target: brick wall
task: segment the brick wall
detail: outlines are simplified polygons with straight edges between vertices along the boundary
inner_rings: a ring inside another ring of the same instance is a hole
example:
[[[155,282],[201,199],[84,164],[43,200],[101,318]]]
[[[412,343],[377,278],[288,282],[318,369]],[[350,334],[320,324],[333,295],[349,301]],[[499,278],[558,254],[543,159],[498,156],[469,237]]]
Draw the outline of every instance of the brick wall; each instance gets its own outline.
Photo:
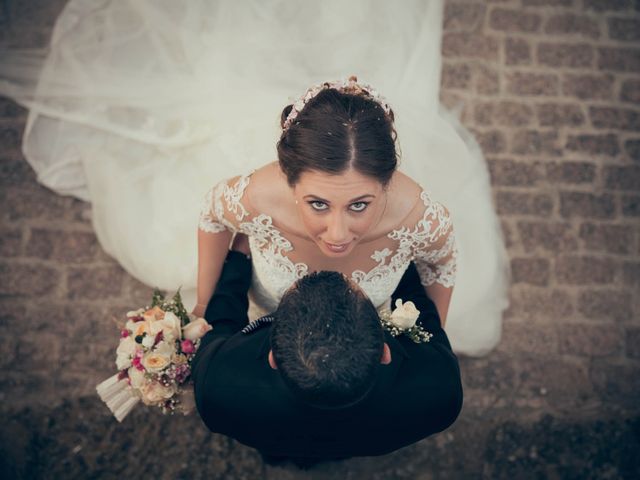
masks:
[[[640,19],[637,2],[576,0],[447,1],[444,17],[442,103],[461,112],[463,123],[474,132],[485,153],[490,170],[496,206],[506,235],[513,276],[510,307],[505,318],[504,339],[497,351],[484,361],[464,361],[467,380],[467,406],[509,408],[514,402],[535,417],[549,413],[580,417],[596,405],[601,412],[635,407],[640,397],[639,359],[637,341],[640,336],[640,305],[637,294],[640,275],[640,164]],[[497,366],[498,380],[483,378],[482,373]],[[523,411],[513,410],[513,417],[519,417]]]
[[[353,478],[522,478],[527,476],[593,478],[628,478],[639,471],[640,339],[640,192],[640,2],[628,0],[517,0],[492,1],[452,0],[446,2],[443,41],[442,103],[457,111],[482,146],[490,169],[495,203],[505,232],[513,276],[502,341],[496,351],[481,359],[461,358],[465,395],[464,412],[451,430],[381,459],[355,460],[317,470],[317,479],[349,475]],[[299,478],[295,471],[264,469],[254,451],[206,432],[197,419],[162,418],[139,409],[120,426],[106,412],[94,392],[95,383],[111,372],[116,338],[109,317],[139,303],[151,293],[122,270],[97,244],[90,222],[90,207],[80,201],[56,195],[40,185],[19,150],[26,112],[6,99],[0,99],[0,346],[0,412],[7,421],[0,438],[1,470],[26,478],[45,474],[111,476],[116,472],[131,476],[143,468],[150,474],[171,477],[256,478],[256,471],[269,478]],[[49,30],[64,1],[9,2],[13,23],[0,31],[1,43],[22,46],[46,46]],[[167,438],[179,443],[173,462],[160,468],[144,456],[152,449],[174,448]]]

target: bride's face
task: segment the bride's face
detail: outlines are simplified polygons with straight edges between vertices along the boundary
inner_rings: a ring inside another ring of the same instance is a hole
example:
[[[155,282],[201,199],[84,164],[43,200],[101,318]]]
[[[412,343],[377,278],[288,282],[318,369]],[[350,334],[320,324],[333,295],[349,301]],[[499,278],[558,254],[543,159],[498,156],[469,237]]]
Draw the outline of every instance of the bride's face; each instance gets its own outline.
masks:
[[[352,169],[340,175],[332,175],[317,171],[307,171],[302,174],[293,189],[296,205],[303,224],[308,234],[318,246],[322,253],[330,257],[343,257],[348,255],[362,238],[377,224],[383,213],[386,201],[386,195],[382,184],[375,179],[361,174]]]

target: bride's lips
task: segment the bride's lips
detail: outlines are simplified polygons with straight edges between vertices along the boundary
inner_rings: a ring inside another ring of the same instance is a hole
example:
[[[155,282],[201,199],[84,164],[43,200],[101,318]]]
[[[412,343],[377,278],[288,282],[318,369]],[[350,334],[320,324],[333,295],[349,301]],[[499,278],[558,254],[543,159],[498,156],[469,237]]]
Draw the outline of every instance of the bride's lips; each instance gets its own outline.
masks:
[[[332,244],[325,241],[323,242],[328,250],[335,253],[341,253],[346,251],[351,243],[352,242],[349,242],[341,244]]]

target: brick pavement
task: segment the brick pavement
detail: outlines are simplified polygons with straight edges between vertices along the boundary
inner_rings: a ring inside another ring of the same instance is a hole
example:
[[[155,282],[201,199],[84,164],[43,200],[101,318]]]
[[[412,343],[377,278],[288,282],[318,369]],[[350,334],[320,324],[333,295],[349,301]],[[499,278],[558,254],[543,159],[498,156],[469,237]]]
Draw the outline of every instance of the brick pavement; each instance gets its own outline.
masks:
[[[390,455],[322,465],[309,472],[263,466],[254,451],[206,431],[197,418],[165,418],[139,409],[120,425],[109,416],[95,394],[95,383],[112,372],[115,331],[108,318],[148,297],[149,289],[135,281],[101,250],[90,226],[90,206],[40,187],[19,149],[26,111],[7,100],[0,99],[0,336],[2,430],[0,434],[0,465],[3,478],[106,478],[135,476],[140,471],[158,478],[560,478],[635,478],[640,474],[640,259],[640,2],[629,0],[451,0],[446,3],[443,40],[442,102],[457,112],[476,137],[487,157],[496,204],[506,236],[513,276],[501,345],[483,359],[461,358],[466,401],[459,421],[448,431]],[[13,25],[2,27],[1,43],[20,46],[46,46],[50,27],[64,1],[9,2]],[[169,465],[155,464],[146,456],[171,451]],[[73,352],[68,343],[87,345],[84,353]]]

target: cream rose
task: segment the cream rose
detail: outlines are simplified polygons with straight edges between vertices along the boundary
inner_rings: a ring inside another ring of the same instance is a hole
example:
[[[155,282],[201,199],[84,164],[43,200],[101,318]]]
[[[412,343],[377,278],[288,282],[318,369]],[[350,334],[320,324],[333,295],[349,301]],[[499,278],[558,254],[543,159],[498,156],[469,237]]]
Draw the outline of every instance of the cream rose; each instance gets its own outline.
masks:
[[[170,356],[163,355],[156,352],[152,352],[144,355],[141,361],[142,364],[148,372],[152,373],[156,373],[161,372],[164,368],[168,366],[170,362]]]
[[[141,316],[144,312],[144,309],[139,309],[134,311],[130,311],[126,313],[126,317],[128,318]]]
[[[391,313],[390,322],[399,328],[404,329],[408,329],[414,326],[420,314],[419,310],[415,307],[414,303],[410,301],[403,303],[401,299],[397,299],[395,303],[396,309]]]
[[[150,321],[162,320],[165,316],[166,313],[165,313],[160,307],[156,306],[146,311],[142,314],[145,320]]]
[[[170,398],[174,395],[175,391],[173,386],[166,387],[158,382],[150,382],[142,387],[140,390],[142,395],[143,402],[147,405],[154,405]]]
[[[151,328],[151,322],[149,321],[139,321],[134,324],[133,335],[135,337],[143,335],[145,333],[150,334]]]
[[[204,318],[197,318],[184,327],[182,332],[185,339],[193,341],[203,336],[213,328]]]

